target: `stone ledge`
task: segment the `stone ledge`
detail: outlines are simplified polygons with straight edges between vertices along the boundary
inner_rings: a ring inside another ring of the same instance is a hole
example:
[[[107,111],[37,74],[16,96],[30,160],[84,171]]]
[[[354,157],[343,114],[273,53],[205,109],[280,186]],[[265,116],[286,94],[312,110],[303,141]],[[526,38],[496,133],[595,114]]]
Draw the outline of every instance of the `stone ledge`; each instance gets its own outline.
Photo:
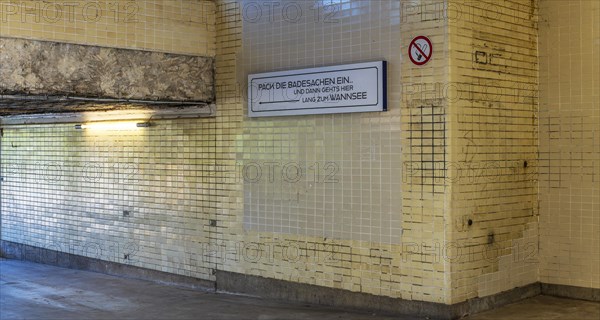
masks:
[[[0,96],[0,116],[19,114],[57,113],[62,112],[106,110],[114,106],[121,109],[131,105],[158,105],[162,103],[161,108],[171,108],[173,104],[181,106],[189,102],[196,104],[210,104],[215,101],[214,68],[214,58],[137,50],[112,48],[34,40],[0,37]]]

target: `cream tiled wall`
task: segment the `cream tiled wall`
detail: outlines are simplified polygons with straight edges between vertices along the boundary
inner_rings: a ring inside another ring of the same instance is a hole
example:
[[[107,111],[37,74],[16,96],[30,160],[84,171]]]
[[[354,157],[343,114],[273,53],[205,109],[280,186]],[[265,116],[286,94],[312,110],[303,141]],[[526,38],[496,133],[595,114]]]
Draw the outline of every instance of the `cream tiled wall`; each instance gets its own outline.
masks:
[[[400,1],[342,1],[282,1],[274,10],[253,0],[238,3],[243,14],[242,45],[237,61],[239,85],[244,88],[249,73],[378,60],[388,61],[389,111],[381,113],[343,114],[250,119],[245,116],[236,147],[237,162],[240,167],[263,168],[262,179],[243,179],[243,211],[228,221],[223,243],[223,248],[242,242],[248,249],[261,248],[263,253],[254,261],[225,261],[222,269],[290,281],[315,284],[361,292],[417,300],[446,302],[447,294],[444,273],[447,263],[438,247],[444,242],[444,182],[435,180],[430,169],[420,167],[403,174],[405,163],[426,161],[430,164],[444,158],[445,130],[443,123],[445,103],[441,96],[431,102],[427,99],[436,93],[436,85],[447,80],[446,23],[441,19],[423,23],[419,12],[403,13]],[[421,33],[430,36],[438,52],[425,68],[414,67],[406,57],[410,40]],[[307,174],[302,180],[292,183],[282,181],[281,168],[289,163],[300,165]],[[269,166],[274,167],[274,179],[268,179]],[[440,2],[428,9],[432,11],[442,7]],[[317,166],[321,170],[320,177],[314,176]],[[304,13],[300,18],[292,14],[300,11]]]
[[[541,255],[540,280],[547,283],[585,287],[600,288],[600,66],[600,3],[593,1],[540,1],[540,39],[539,43],[540,59],[540,177],[539,187],[540,207],[540,251]]]
[[[246,230],[304,235],[314,237],[391,244],[399,244],[401,235],[401,171],[400,96],[396,95],[389,98],[390,111],[382,113],[341,114],[268,118],[246,118],[238,161],[248,167],[247,178],[255,178],[250,166],[261,166],[265,177],[244,180],[245,204],[244,214]],[[282,13],[276,11],[272,22],[266,16],[258,21],[244,20],[242,58],[244,74],[278,70],[368,61],[383,59],[388,61],[388,89],[392,92],[400,92],[401,55],[397,54],[402,40],[400,29],[400,3],[396,1],[360,2],[342,1],[332,3],[304,1],[286,3],[300,5],[296,11],[305,13],[298,22],[292,22],[293,11],[282,4]],[[254,6],[255,1],[244,2],[246,17],[257,16],[262,8]],[[273,177],[269,177],[268,164],[273,165]],[[324,13],[335,10],[336,14],[329,18]],[[308,14],[312,9],[316,15]]]
[[[46,1],[29,0],[0,0],[0,36],[25,38],[114,47],[210,56],[215,56],[215,2],[208,0],[87,0],[61,1],[57,0]]]
[[[450,81],[456,89],[456,96],[450,98],[450,144],[451,216],[447,239],[463,249],[463,259],[452,263],[450,272],[453,303],[476,297],[486,296],[538,281],[537,210],[537,78],[538,74],[537,47],[537,1],[497,1],[493,3],[453,1],[449,3],[450,56]]]
[[[74,125],[51,125],[4,128],[2,140],[2,239],[75,254],[206,279],[212,275],[211,267],[203,256],[203,245],[209,242],[208,221],[216,212],[215,172],[210,169],[214,166],[215,154],[207,155],[204,150],[216,147],[215,125],[209,120],[158,121],[152,129],[136,130],[75,130]]]
[[[229,128],[236,124],[227,100],[228,88],[221,87],[218,94],[221,101],[216,118],[156,121],[151,129],[135,130],[80,131],[69,125],[14,126],[4,128],[1,142],[2,190],[2,239],[96,258],[205,279],[214,279],[211,240],[216,229],[210,223],[220,211],[227,209],[234,181],[227,181],[229,149],[235,137]],[[212,1],[82,1],[81,2],[0,1],[0,36],[16,37],[85,44],[211,56],[216,55],[216,28],[223,25],[216,23],[216,3]],[[218,62],[217,82],[230,77],[221,57]],[[62,20],[48,18],[50,8],[60,8]],[[103,9],[94,19],[89,17],[96,3]],[[132,15],[114,17],[115,10],[131,10]]]

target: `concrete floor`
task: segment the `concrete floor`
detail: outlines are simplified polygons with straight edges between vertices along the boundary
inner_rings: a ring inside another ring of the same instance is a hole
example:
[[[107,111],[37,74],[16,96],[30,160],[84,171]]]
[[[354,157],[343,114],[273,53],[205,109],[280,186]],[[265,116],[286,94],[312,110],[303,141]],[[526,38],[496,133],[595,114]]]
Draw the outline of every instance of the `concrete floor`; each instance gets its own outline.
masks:
[[[323,307],[278,302],[249,297],[197,291],[185,288],[169,286],[147,281],[116,277],[102,274],[61,268],[12,260],[0,260],[0,319],[178,319],[353,319],[419,319],[414,317],[389,317],[365,313],[349,312],[342,310]],[[534,298],[470,317],[469,320],[514,319],[600,319],[600,304],[596,303],[543,296]]]

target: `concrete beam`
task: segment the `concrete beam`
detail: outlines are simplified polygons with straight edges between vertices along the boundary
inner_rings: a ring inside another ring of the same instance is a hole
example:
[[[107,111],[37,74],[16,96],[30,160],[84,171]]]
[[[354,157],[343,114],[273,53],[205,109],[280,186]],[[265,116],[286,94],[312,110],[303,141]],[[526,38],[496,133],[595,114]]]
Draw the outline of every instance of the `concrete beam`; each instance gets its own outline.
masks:
[[[0,37],[0,99],[0,116],[27,114],[94,111],[129,108],[136,108],[147,105],[159,106],[163,108],[179,107],[189,105],[205,105],[213,103],[215,99],[214,84],[214,58],[92,46]]]

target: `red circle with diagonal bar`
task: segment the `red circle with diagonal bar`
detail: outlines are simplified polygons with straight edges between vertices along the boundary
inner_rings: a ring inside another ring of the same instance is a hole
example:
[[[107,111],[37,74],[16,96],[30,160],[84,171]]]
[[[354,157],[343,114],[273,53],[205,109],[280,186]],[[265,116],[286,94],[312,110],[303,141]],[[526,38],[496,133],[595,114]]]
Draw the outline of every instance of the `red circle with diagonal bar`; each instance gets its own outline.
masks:
[[[427,37],[423,36],[418,36],[413,39],[410,44],[408,50],[410,60],[416,65],[423,65],[427,63],[430,59],[432,57],[433,49],[431,42]]]

